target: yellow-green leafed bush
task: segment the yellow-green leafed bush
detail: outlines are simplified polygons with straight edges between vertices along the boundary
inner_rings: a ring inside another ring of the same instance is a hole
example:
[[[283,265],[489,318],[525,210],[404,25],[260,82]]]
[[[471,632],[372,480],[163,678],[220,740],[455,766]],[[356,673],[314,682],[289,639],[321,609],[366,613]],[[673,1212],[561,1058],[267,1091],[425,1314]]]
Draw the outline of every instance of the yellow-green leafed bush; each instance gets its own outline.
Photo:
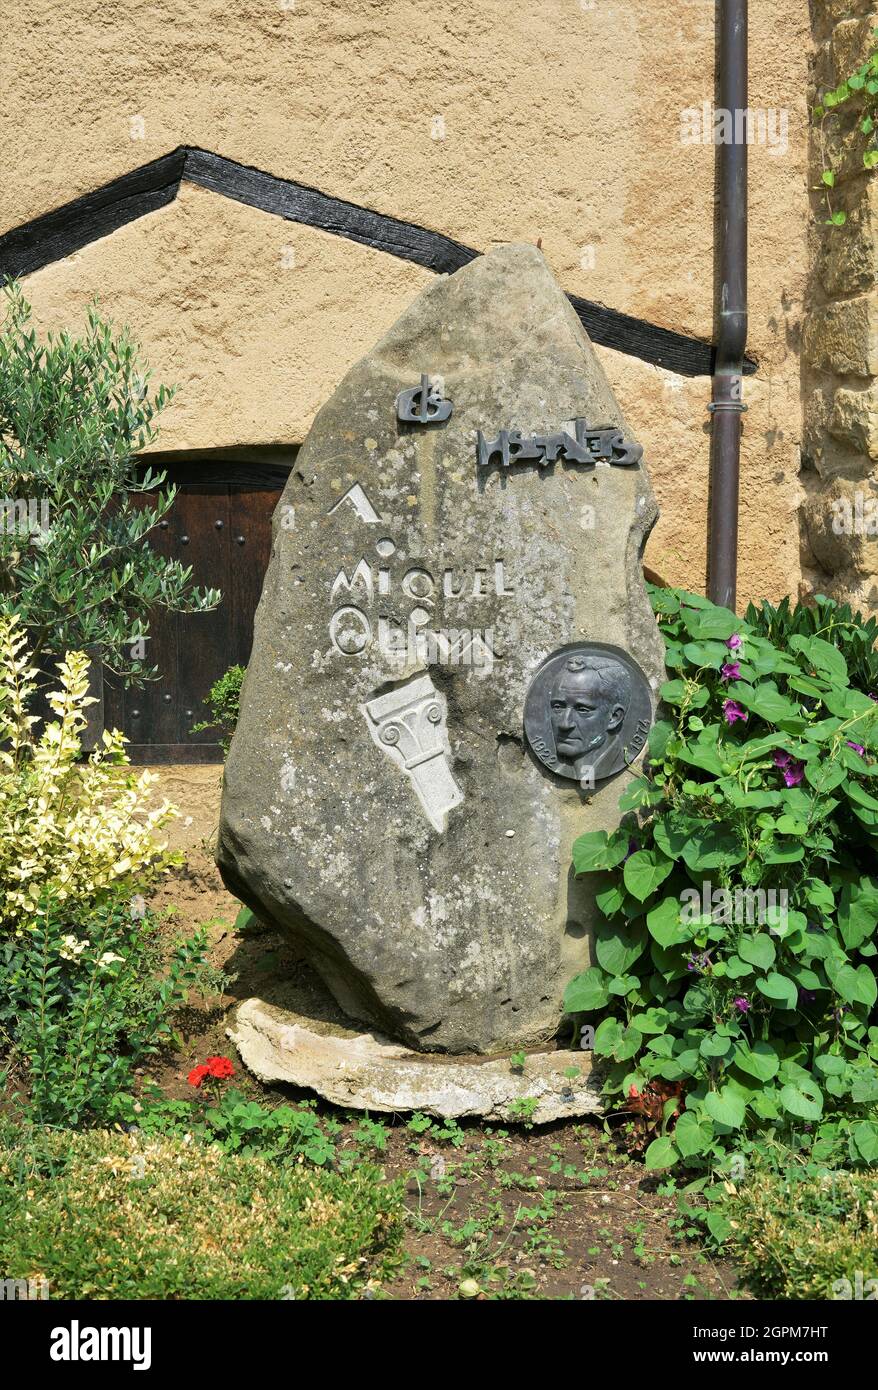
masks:
[[[130,883],[139,885],[170,861],[156,834],[176,812],[168,803],[150,807],[152,775],[145,771],[136,776],[127,762],[121,733],[103,733],[103,746],[79,764],[80,736],[86,724],[88,658],[81,652],[69,652],[59,671],[61,688],[50,695],[49,703],[55,717],[35,736],[36,716],[31,712],[37,672],[28,659],[25,636],[17,619],[0,616],[0,938],[32,928],[41,914],[68,901],[98,902],[108,890],[122,890]]]
[[[746,1287],[759,1298],[789,1300],[878,1299],[878,1171],[864,1172],[834,1172],[821,1177],[793,1172],[761,1175],[741,1189],[736,1199],[725,1210],[732,1223],[732,1234],[725,1248],[739,1262]]]
[[[351,1299],[368,1285],[374,1288],[398,1263],[403,1227],[401,1185],[387,1181],[381,1169],[366,1164],[343,1176],[308,1166],[226,1155],[218,1149],[176,1139],[151,1140],[94,1129],[83,1133],[42,1133],[37,1151],[0,1145],[0,1268],[8,1279],[46,1280],[51,1299]]]

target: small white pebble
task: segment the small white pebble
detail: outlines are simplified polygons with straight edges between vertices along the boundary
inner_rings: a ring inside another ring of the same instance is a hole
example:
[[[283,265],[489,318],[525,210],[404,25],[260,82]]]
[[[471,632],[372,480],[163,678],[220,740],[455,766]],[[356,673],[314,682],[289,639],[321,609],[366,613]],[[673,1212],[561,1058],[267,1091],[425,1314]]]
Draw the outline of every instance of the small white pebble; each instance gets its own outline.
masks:
[[[512,830],[508,830],[506,833],[506,838],[510,838],[514,837],[516,831]]]

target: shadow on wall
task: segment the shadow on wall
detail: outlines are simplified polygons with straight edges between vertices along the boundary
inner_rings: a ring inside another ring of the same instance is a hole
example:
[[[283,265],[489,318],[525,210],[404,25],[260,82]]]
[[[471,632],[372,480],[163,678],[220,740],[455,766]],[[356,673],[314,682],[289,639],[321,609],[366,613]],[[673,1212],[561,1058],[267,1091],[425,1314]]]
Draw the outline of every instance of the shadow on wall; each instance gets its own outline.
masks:
[[[649,567],[644,564],[643,569],[644,577],[646,581],[660,588],[666,588],[670,586],[666,580]]]

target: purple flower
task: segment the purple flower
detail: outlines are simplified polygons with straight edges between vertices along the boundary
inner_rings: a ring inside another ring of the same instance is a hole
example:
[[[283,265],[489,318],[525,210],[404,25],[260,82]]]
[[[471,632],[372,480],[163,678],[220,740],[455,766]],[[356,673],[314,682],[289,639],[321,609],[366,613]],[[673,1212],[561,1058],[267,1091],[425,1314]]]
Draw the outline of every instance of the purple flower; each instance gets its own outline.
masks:
[[[639,848],[638,842],[634,838],[629,838],[627,852],[623,859],[623,863],[627,861]]]
[[[721,669],[721,676],[723,680],[736,680],[740,679],[740,667],[738,662],[724,663]]]
[[[733,1006],[743,1014],[748,1012],[751,1006],[747,998],[742,996],[734,998],[733,1002]]]
[[[773,761],[775,766],[782,770],[784,781],[788,788],[798,785],[803,779],[805,763],[796,759],[786,751],[778,749],[773,753]]]
[[[855,742],[846,739],[846,744],[861,756],[861,757],[865,755],[865,747]]]
[[[726,720],[729,725],[733,725],[736,720],[747,721],[748,715],[740,705],[735,700],[727,699],[723,705],[723,713]]]
[[[700,973],[709,969],[712,964],[709,952],[702,952],[690,958],[686,969]]]
[[[733,634],[730,638],[726,640],[725,644],[730,651],[736,651],[742,646],[743,638],[738,634]]]

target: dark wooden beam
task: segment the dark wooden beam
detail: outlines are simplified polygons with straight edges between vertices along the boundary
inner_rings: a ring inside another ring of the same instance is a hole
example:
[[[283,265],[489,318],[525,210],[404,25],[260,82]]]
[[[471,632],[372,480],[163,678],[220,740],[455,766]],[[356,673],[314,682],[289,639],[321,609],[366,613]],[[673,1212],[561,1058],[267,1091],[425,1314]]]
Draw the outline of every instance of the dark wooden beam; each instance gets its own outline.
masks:
[[[0,237],[0,277],[30,274],[174,199],[182,179],[278,217],[326,231],[422,266],[436,273],[452,274],[481,253],[445,235],[322,193],[318,190],[198,148],[182,147]],[[570,295],[571,302],[592,341],[686,376],[707,376],[712,373],[714,350],[710,343],[637,318],[592,301]],[[756,372],[757,362],[745,358],[745,373]]]
[[[185,149],[179,148],[112,181],[93,191],[0,236],[0,278],[23,276],[72,254],[83,247],[129,223],[173,201],[177,194],[185,164]]]
[[[452,273],[476,257],[477,252],[443,235],[325,194],[306,185],[277,177],[203,150],[190,150],[186,163],[185,179],[235,200],[288,220],[314,227],[418,264],[436,273]]]

